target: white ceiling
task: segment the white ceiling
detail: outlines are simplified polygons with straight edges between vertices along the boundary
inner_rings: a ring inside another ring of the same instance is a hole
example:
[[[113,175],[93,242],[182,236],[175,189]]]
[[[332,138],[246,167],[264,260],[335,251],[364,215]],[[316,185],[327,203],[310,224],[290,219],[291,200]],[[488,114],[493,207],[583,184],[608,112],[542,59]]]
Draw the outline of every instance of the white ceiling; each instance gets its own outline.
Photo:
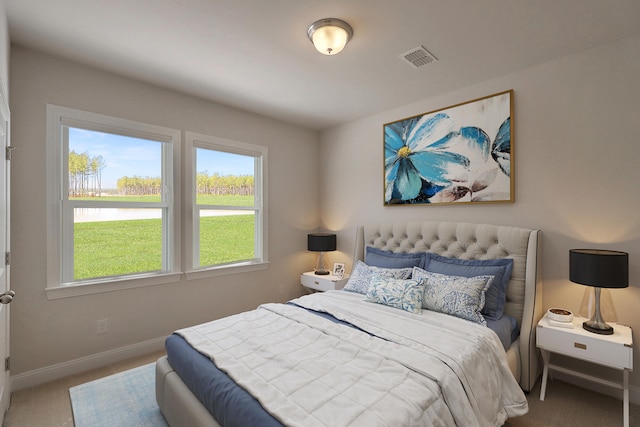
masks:
[[[45,51],[110,71],[313,129],[322,129],[417,101],[612,41],[640,34],[640,0],[252,0],[5,0],[12,43]],[[353,27],[354,37],[341,54],[328,57],[316,52],[307,37],[307,28],[316,20],[328,17],[342,18]],[[421,44],[438,58],[436,62],[416,70],[398,57]]]

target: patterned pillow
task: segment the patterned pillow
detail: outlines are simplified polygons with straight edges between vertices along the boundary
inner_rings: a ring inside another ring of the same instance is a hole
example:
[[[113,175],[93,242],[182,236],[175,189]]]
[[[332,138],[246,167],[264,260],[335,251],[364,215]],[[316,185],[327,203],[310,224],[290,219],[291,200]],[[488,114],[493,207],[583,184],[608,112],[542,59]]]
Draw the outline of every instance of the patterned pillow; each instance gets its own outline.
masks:
[[[381,274],[390,279],[407,279],[411,276],[412,268],[403,268],[399,269],[383,268],[369,266],[363,262],[358,260],[344,288],[345,291],[348,291],[363,294],[363,295],[367,293],[373,276],[376,273]]]
[[[501,318],[504,312],[504,307],[506,303],[507,286],[512,274],[513,264],[513,259],[471,260],[465,260],[441,256],[427,252],[424,266],[417,265],[428,271],[453,276],[472,277],[484,275],[491,275],[495,276],[492,284],[485,294],[485,305],[482,310],[483,316],[488,319],[497,320]]]
[[[381,304],[401,309],[416,314],[421,314],[422,308],[422,304],[425,288],[425,280],[403,279],[391,279],[379,274],[374,274],[368,291],[366,297],[365,301]]]
[[[487,323],[481,312],[485,302],[485,293],[493,281],[494,276],[478,276],[472,277],[448,276],[443,274],[428,272],[415,266],[411,277],[416,280],[426,280],[425,292],[423,300],[423,308],[451,315],[478,323],[486,327]]]

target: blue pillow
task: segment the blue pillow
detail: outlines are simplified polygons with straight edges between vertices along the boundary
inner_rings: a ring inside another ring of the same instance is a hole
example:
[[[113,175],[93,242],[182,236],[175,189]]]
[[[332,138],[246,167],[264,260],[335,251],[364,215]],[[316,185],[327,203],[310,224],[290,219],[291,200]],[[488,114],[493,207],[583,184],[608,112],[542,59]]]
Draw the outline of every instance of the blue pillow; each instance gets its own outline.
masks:
[[[481,312],[486,319],[497,320],[501,318],[504,312],[504,308],[506,301],[506,289],[511,276],[513,265],[513,259],[471,260],[466,260],[446,257],[430,253],[426,253],[426,261],[424,269],[428,271],[453,276],[472,277],[484,275],[490,275],[495,277],[490,287],[486,292],[485,299],[485,304]]]
[[[415,266],[422,266],[424,263],[425,253],[397,253],[368,246],[367,245],[365,261],[367,265],[385,268],[411,268]]]

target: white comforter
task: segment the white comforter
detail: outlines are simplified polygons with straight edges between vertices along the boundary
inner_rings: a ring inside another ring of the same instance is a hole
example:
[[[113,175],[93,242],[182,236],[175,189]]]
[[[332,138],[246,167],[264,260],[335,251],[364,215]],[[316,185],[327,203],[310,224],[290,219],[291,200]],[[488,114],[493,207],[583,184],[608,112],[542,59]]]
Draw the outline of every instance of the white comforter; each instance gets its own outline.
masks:
[[[354,325],[368,333],[330,321],[291,305],[266,304],[255,310],[178,331],[190,344],[213,360],[216,365],[259,400],[263,407],[286,426],[390,426],[501,426],[507,418],[525,414],[528,410],[525,396],[510,372],[504,351],[496,335],[488,328],[449,316],[424,310],[421,316],[396,309],[362,301],[362,295],[339,291],[308,295],[293,301],[297,305],[331,314]]]

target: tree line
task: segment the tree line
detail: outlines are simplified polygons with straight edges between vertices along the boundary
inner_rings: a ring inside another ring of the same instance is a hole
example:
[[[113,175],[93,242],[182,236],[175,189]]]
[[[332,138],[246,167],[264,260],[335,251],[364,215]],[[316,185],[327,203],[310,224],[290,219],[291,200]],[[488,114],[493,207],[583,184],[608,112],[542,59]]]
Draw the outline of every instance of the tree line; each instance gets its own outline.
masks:
[[[74,151],[69,151],[69,197],[101,196],[102,191],[102,172],[106,166],[106,163],[101,155],[93,157],[86,153],[78,153]],[[197,195],[254,195],[254,177],[250,175],[223,175],[216,173],[209,175],[207,171],[197,173],[196,177]],[[116,181],[118,193],[122,195],[160,195],[162,190],[162,182],[160,177],[123,176]]]
[[[129,177],[125,176],[117,179],[117,189],[119,194],[124,195],[133,195],[137,196],[146,195],[157,195],[161,194],[161,177],[141,177],[137,176]]]
[[[196,194],[201,195],[250,195],[254,194],[254,177],[251,175],[221,175],[217,173],[210,175],[206,172],[201,172],[196,174]],[[158,195],[161,191],[161,178],[157,177],[141,177],[137,176],[129,177],[125,176],[117,180],[117,187],[119,194],[126,195]]]
[[[217,172],[210,176],[207,171],[196,173],[196,190],[198,195],[254,195],[254,175],[221,175]]]

